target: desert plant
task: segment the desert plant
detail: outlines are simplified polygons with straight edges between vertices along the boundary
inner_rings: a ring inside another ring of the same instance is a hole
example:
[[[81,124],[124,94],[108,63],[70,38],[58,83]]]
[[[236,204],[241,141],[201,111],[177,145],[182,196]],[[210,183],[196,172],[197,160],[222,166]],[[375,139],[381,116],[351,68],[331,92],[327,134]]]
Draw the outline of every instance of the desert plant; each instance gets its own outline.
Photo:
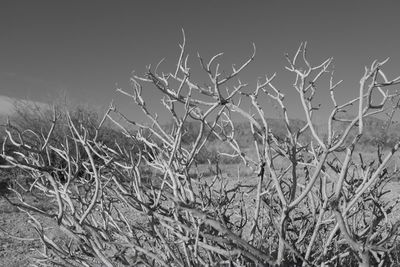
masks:
[[[294,75],[293,87],[303,108],[306,123],[300,126],[290,119],[283,94],[273,83],[275,74],[259,81],[253,90],[236,78],[254,60],[255,52],[242,64],[223,75],[217,60],[224,54],[217,54],[207,61],[198,56],[201,68],[210,78],[206,83],[193,80],[184,37],[176,67],[172,72],[159,72],[160,64],[154,69],[149,68],[144,77],[132,76],[132,90],[117,90],[131,99],[149,119],[150,124],[141,124],[124,115],[112,104],[106,112],[101,122],[107,119],[114,122],[137,150],[130,150],[118,144],[114,148],[96,139],[102,123],[91,133],[88,124],[76,122],[67,112],[68,128],[58,148],[48,142],[53,133],[55,119],[45,134],[27,128],[36,142],[27,141],[9,124],[7,128],[8,137],[6,141],[18,149],[18,156],[3,151],[2,157],[12,166],[25,170],[32,178],[31,191],[40,192],[55,201],[54,210],[44,211],[27,202],[20,193],[18,199],[9,201],[27,213],[44,246],[36,265],[56,264],[66,266],[128,265],[133,266],[284,266],[381,265],[394,264],[398,224],[393,216],[398,200],[386,196],[393,180],[398,174],[398,170],[389,164],[400,145],[400,140],[396,141],[390,150],[384,151],[377,147],[376,158],[372,160],[354,153],[364,132],[364,122],[366,118],[398,107],[389,105],[398,95],[386,89],[400,82],[400,78],[388,79],[382,69],[387,60],[381,62],[375,61],[368,67],[360,81],[359,96],[345,103],[337,103],[334,89],[341,84],[333,81],[332,57],[314,66],[308,61],[306,43],[301,44],[293,56],[287,56],[287,70]],[[328,132],[326,138],[320,136],[313,121],[313,116],[318,110],[314,102],[315,94],[324,87],[323,80],[328,74],[330,78],[326,89],[330,92],[333,108],[328,120]],[[172,126],[165,128],[143,99],[142,91],[144,84],[152,86],[163,93],[162,103],[171,116]],[[231,149],[224,151],[215,150],[216,156],[209,162],[213,166],[211,177],[206,177],[197,169],[196,158],[210,143],[211,134],[213,143],[217,140]],[[236,158],[254,170],[254,176],[251,180],[226,176],[220,167],[220,158]],[[279,105],[286,132],[275,135],[259,100],[267,96]],[[252,133],[254,157],[237,142],[235,124],[232,120],[231,113],[239,113],[247,121]],[[63,239],[51,238],[46,228],[36,219],[38,215],[54,218],[58,228],[66,235]],[[189,120],[198,122],[197,138],[184,138]],[[45,157],[52,152],[64,163],[64,168],[55,168]],[[356,105],[359,111],[353,117],[344,119],[338,115]],[[347,125],[342,131],[336,131],[334,123],[338,119]],[[130,123],[139,130],[132,132],[126,128]],[[349,134],[355,128],[357,135]]]

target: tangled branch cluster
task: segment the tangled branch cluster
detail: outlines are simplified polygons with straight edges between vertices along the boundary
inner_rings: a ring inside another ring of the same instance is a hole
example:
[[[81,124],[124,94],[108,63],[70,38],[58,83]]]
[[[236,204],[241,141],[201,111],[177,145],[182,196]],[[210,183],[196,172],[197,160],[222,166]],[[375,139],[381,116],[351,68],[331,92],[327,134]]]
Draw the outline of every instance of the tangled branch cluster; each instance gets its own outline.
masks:
[[[256,49],[246,62],[223,76],[218,61],[223,54],[217,54],[207,62],[198,55],[201,68],[208,76],[207,84],[193,80],[189,66],[184,37],[176,67],[172,72],[159,74],[158,67],[148,70],[144,77],[132,76],[132,91],[117,90],[131,99],[140,108],[150,121],[149,125],[133,121],[111,105],[96,130],[101,128],[105,120],[111,120],[130,141],[131,146],[108,146],[98,140],[97,134],[91,136],[85,126],[67,118],[68,130],[58,146],[49,142],[58,118],[55,111],[51,129],[46,133],[35,132],[29,129],[20,130],[9,122],[7,126],[7,138],[4,143],[15,147],[13,151],[3,149],[2,157],[7,161],[6,167],[19,168],[29,177],[29,187],[25,191],[41,194],[54,201],[54,209],[43,211],[24,198],[24,194],[16,192],[18,199],[9,201],[27,213],[43,245],[43,250],[37,260],[37,267],[53,263],[63,266],[224,266],[286,266],[382,265],[393,263],[399,224],[392,218],[398,201],[386,197],[387,189],[398,174],[398,169],[389,165],[400,145],[400,141],[389,151],[377,150],[377,158],[373,161],[362,158],[356,161],[355,150],[364,130],[363,121],[370,116],[388,111],[391,119],[397,106],[397,94],[386,89],[400,82],[400,77],[390,81],[381,70],[386,61],[372,63],[361,78],[358,97],[342,104],[336,100],[335,89],[341,82],[333,82],[332,57],[315,66],[308,60],[306,44],[302,44],[292,57],[287,56],[287,70],[294,75],[293,87],[302,106],[306,122],[303,128],[297,130],[292,126],[282,91],[274,85],[275,74],[259,82],[253,90],[236,78],[254,59]],[[230,152],[220,152],[218,156],[238,158],[255,172],[252,181],[224,175],[217,164],[213,177],[202,177],[202,173],[196,173],[196,156],[208,143],[211,134],[230,148]],[[328,87],[333,107],[328,120],[327,139],[320,136],[313,120],[314,113],[318,112],[314,99],[315,94],[325,86],[319,82],[326,76],[330,77]],[[167,130],[150,109],[142,95],[143,87],[150,85],[158,89],[163,95],[162,103],[172,118],[173,127]],[[286,131],[286,138],[274,136],[267,121],[260,99],[267,97],[278,103]],[[236,139],[232,113],[237,113],[247,120],[253,134],[255,158],[242,148]],[[194,120],[201,125],[195,141],[184,145],[185,123]],[[55,238],[37,217],[51,217],[64,237]],[[339,115],[353,106],[359,107],[353,118],[344,118]],[[344,131],[336,131],[335,124],[338,120],[347,126]],[[312,142],[304,143],[303,135],[311,135]],[[131,131],[128,125],[136,127],[136,131]]]

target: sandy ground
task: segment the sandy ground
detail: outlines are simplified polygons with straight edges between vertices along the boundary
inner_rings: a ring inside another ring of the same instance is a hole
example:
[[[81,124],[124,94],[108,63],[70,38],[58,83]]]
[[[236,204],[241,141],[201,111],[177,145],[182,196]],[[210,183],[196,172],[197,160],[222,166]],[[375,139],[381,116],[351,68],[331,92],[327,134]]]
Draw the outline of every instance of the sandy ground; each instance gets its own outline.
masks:
[[[28,217],[26,214],[11,206],[2,198],[0,202],[0,266],[16,267],[21,266],[29,266],[30,260],[35,255],[37,255],[36,250],[41,248],[40,241],[29,241],[19,240],[8,235],[10,234],[16,237],[25,238],[36,238],[34,230],[28,222]]]
[[[32,261],[33,257],[39,255],[38,251],[42,251],[42,246],[39,240],[29,241],[16,239],[15,237],[33,239],[38,238],[32,226],[28,222],[29,218],[27,214],[10,205],[4,198],[0,197],[0,267],[4,266],[11,267],[28,266]],[[224,166],[224,173],[228,172],[231,177],[235,177],[235,173],[241,173],[237,176],[247,177],[254,175],[250,170],[238,170],[233,166]],[[395,199],[400,191],[400,182],[397,182],[390,185],[391,192],[386,197],[389,199]],[[35,200],[32,198],[33,201],[43,209],[49,209],[53,204]],[[400,218],[400,206],[393,212],[392,216]],[[248,183],[252,184],[254,180],[250,179],[249,178]]]

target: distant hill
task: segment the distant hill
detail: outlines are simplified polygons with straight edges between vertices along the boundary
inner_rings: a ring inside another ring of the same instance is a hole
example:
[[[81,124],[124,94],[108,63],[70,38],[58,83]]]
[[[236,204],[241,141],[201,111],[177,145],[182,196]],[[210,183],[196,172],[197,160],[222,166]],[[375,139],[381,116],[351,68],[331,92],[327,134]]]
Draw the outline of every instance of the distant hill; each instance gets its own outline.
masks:
[[[362,146],[372,147],[380,144],[384,147],[392,147],[400,138],[400,123],[391,123],[390,127],[388,127],[387,122],[381,119],[374,117],[369,117],[364,119],[364,131],[359,143]],[[253,146],[254,141],[249,122],[242,122],[234,122],[235,132],[235,137],[241,147],[245,148]],[[186,123],[184,127],[185,131],[182,142],[185,144],[189,144],[194,142],[200,129],[200,122],[191,121]],[[272,132],[277,138],[284,139],[287,135],[285,124],[281,119],[267,118],[267,122]],[[305,121],[298,119],[291,119],[290,121],[293,131],[296,131],[302,128],[307,123]],[[342,122],[334,122],[334,128],[336,133],[343,133],[349,123]],[[316,130],[321,138],[326,139],[327,137],[327,125],[318,125]],[[299,141],[308,142],[312,139],[311,134],[308,129]],[[349,136],[346,142],[350,142],[352,138],[357,134],[357,127],[354,127]],[[214,142],[216,136],[211,136],[209,141]],[[166,128],[170,128],[172,126],[167,124]]]
[[[360,145],[369,146],[376,146],[378,143],[384,147],[389,147],[393,146],[396,142],[400,140],[400,124],[395,122],[391,122],[388,126],[388,122],[382,119],[374,117],[368,117],[363,120],[363,125],[364,129],[363,134],[359,142]],[[347,128],[348,123],[342,122],[335,122],[334,126],[337,132],[342,132]],[[356,126],[350,133],[348,141],[357,134],[358,129]]]
[[[9,97],[4,96],[0,96],[0,116],[6,116],[13,113],[14,111],[14,103],[16,100]]]
[[[45,108],[45,110],[48,106],[47,104],[30,100],[13,98],[6,96],[4,96],[0,95],[0,122],[4,121],[8,116],[13,115],[18,108],[23,109],[27,108],[28,110],[33,108],[34,109],[40,108],[39,109]]]
[[[381,119],[374,117],[364,118],[364,132],[359,142],[360,148],[376,147],[377,143],[387,148],[393,146],[400,138],[400,123],[393,123],[388,127],[387,122]],[[16,107],[22,108],[39,107],[40,111],[44,107],[49,107],[45,104],[26,100],[17,100],[4,96],[0,96],[0,124],[4,124],[8,116],[12,116],[15,111]],[[242,149],[250,149],[254,147],[254,141],[249,121],[239,121],[234,123],[235,133],[234,137]],[[184,126],[184,130],[181,144],[191,146],[195,141],[200,130],[200,122],[196,121],[187,121]],[[266,118],[268,124],[271,131],[277,138],[282,140],[286,138],[287,134],[284,120],[275,118]],[[210,146],[205,149],[208,150],[225,150],[229,151],[229,146],[224,146],[212,133],[209,137]],[[305,121],[298,119],[291,119],[290,124],[294,133],[306,125]],[[335,121],[334,128],[336,133],[341,135],[349,123]],[[327,139],[327,125],[318,125],[316,130],[321,138]],[[301,143],[309,143],[313,139],[308,129],[300,138]],[[357,133],[357,126],[350,133],[349,137],[346,141],[348,144]],[[173,125],[168,123],[163,126],[168,132],[172,129]],[[204,156],[204,158],[209,157],[209,151]],[[3,129],[0,129],[0,135],[4,134]],[[229,126],[225,130],[230,131]],[[263,123],[259,120],[260,126]],[[208,128],[206,133],[209,134]],[[28,122],[32,123],[32,119]]]

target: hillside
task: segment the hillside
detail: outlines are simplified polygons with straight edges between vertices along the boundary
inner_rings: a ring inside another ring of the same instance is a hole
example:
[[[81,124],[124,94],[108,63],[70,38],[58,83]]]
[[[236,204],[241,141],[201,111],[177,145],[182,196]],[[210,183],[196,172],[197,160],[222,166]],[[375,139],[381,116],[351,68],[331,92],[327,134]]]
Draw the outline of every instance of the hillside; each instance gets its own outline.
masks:
[[[364,118],[364,132],[359,143],[363,146],[372,147],[380,143],[384,147],[391,147],[400,137],[400,123],[393,123],[388,127],[387,122],[381,119],[374,117]],[[235,132],[235,137],[240,146],[244,148],[251,147],[254,141],[249,122],[234,122]],[[269,125],[270,129],[275,136],[283,139],[287,134],[286,128],[284,123],[282,120],[273,118],[267,118],[267,122]],[[197,122],[191,121],[193,122],[187,122],[185,126],[185,133],[183,139],[184,143],[189,144],[195,140],[200,128],[200,124]],[[294,131],[296,131],[303,127],[306,123],[305,121],[298,119],[291,119],[291,125]],[[343,122],[334,122],[334,128],[336,129],[336,133],[342,133],[348,124]],[[327,125],[317,125],[317,131],[321,137],[325,139],[327,135]],[[308,142],[311,138],[310,132],[306,131],[300,141]],[[348,140],[355,136],[357,130],[355,127],[350,133]],[[209,141],[215,142],[216,137],[211,137]],[[166,128],[171,128],[167,124]]]
[[[14,102],[15,100],[11,98],[4,96],[0,96],[0,116],[4,117],[5,116],[14,112]]]
[[[364,128],[363,134],[360,140],[359,144],[364,147],[374,147],[379,144],[386,148],[392,147],[400,138],[400,124],[395,122],[391,122],[388,126],[388,122],[382,119],[374,117],[368,117],[363,120]],[[343,132],[348,124],[344,122],[337,122],[333,124],[337,132]],[[358,129],[354,128],[349,134],[348,141],[357,134]]]
[[[379,144],[386,148],[393,146],[396,141],[400,139],[400,123],[393,124],[387,130],[387,124],[384,120],[374,117],[364,118],[364,131],[360,141],[358,149],[370,149]],[[217,159],[218,151],[229,152],[233,152],[229,145],[218,140],[215,135],[210,135],[209,142],[200,152],[196,158],[198,163],[205,163],[209,160],[213,161]],[[250,125],[248,121],[234,122],[235,133],[234,138],[242,149],[251,151],[254,146],[254,140]],[[200,130],[200,123],[196,121],[187,121],[184,126],[184,130],[182,140],[182,145],[190,147],[194,143]],[[287,135],[285,124],[281,119],[273,118],[266,118],[267,122],[271,131],[277,139],[283,140]],[[120,144],[123,143],[124,147],[128,147],[130,142],[111,127],[110,129],[106,129],[100,133],[101,139],[110,144],[117,140]],[[0,101],[5,105],[0,110],[0,124],[4,124],[8,116],[11,115],[11,104],[13,110],[15,107],[10,98],[0,97]],[[40,120],[36,123],[35,115],[32,116],[12,117],[22,123],[21,118],[25,117],[30,119],[23,125],[27,124],[34,128],[47,123],[47,121]],[[80,117],[90,116],[86,119],[90,121],[99,119],[95,115],[88,111],[79,109],[75,111],[74,116]],[[302,128],[307,123],[299,119],[291,119],[290,123],[294,132]],[[335,133],[339,134],[344,131],[348,123],[340,122],[334,122]],[[327,138],[327,125],[317,125],[317,131],[323,139]],[[312,138],[308,129],[300,138],[301,143],[309,144]],[[241,159],[237,158],[227,158],[222,160],[225,163],[235,163]],[[347,141],[348,143],[355,135],[358,129],[354,128],[350,134]],[[172,128],[173,123],[168,123],[163,126],[169,133]],[[4,127],[0,131],[0,135],[4,135]],[[22,109],[22,111],[30,111],[29,107],[27,110]],[[206,129],[206,135],[210,131]],[[31,103],[29,102],[19,102],[22,103]],[[230,132],[229,128],[225,129]],[[260,125],[263,122],[259,121]]]

